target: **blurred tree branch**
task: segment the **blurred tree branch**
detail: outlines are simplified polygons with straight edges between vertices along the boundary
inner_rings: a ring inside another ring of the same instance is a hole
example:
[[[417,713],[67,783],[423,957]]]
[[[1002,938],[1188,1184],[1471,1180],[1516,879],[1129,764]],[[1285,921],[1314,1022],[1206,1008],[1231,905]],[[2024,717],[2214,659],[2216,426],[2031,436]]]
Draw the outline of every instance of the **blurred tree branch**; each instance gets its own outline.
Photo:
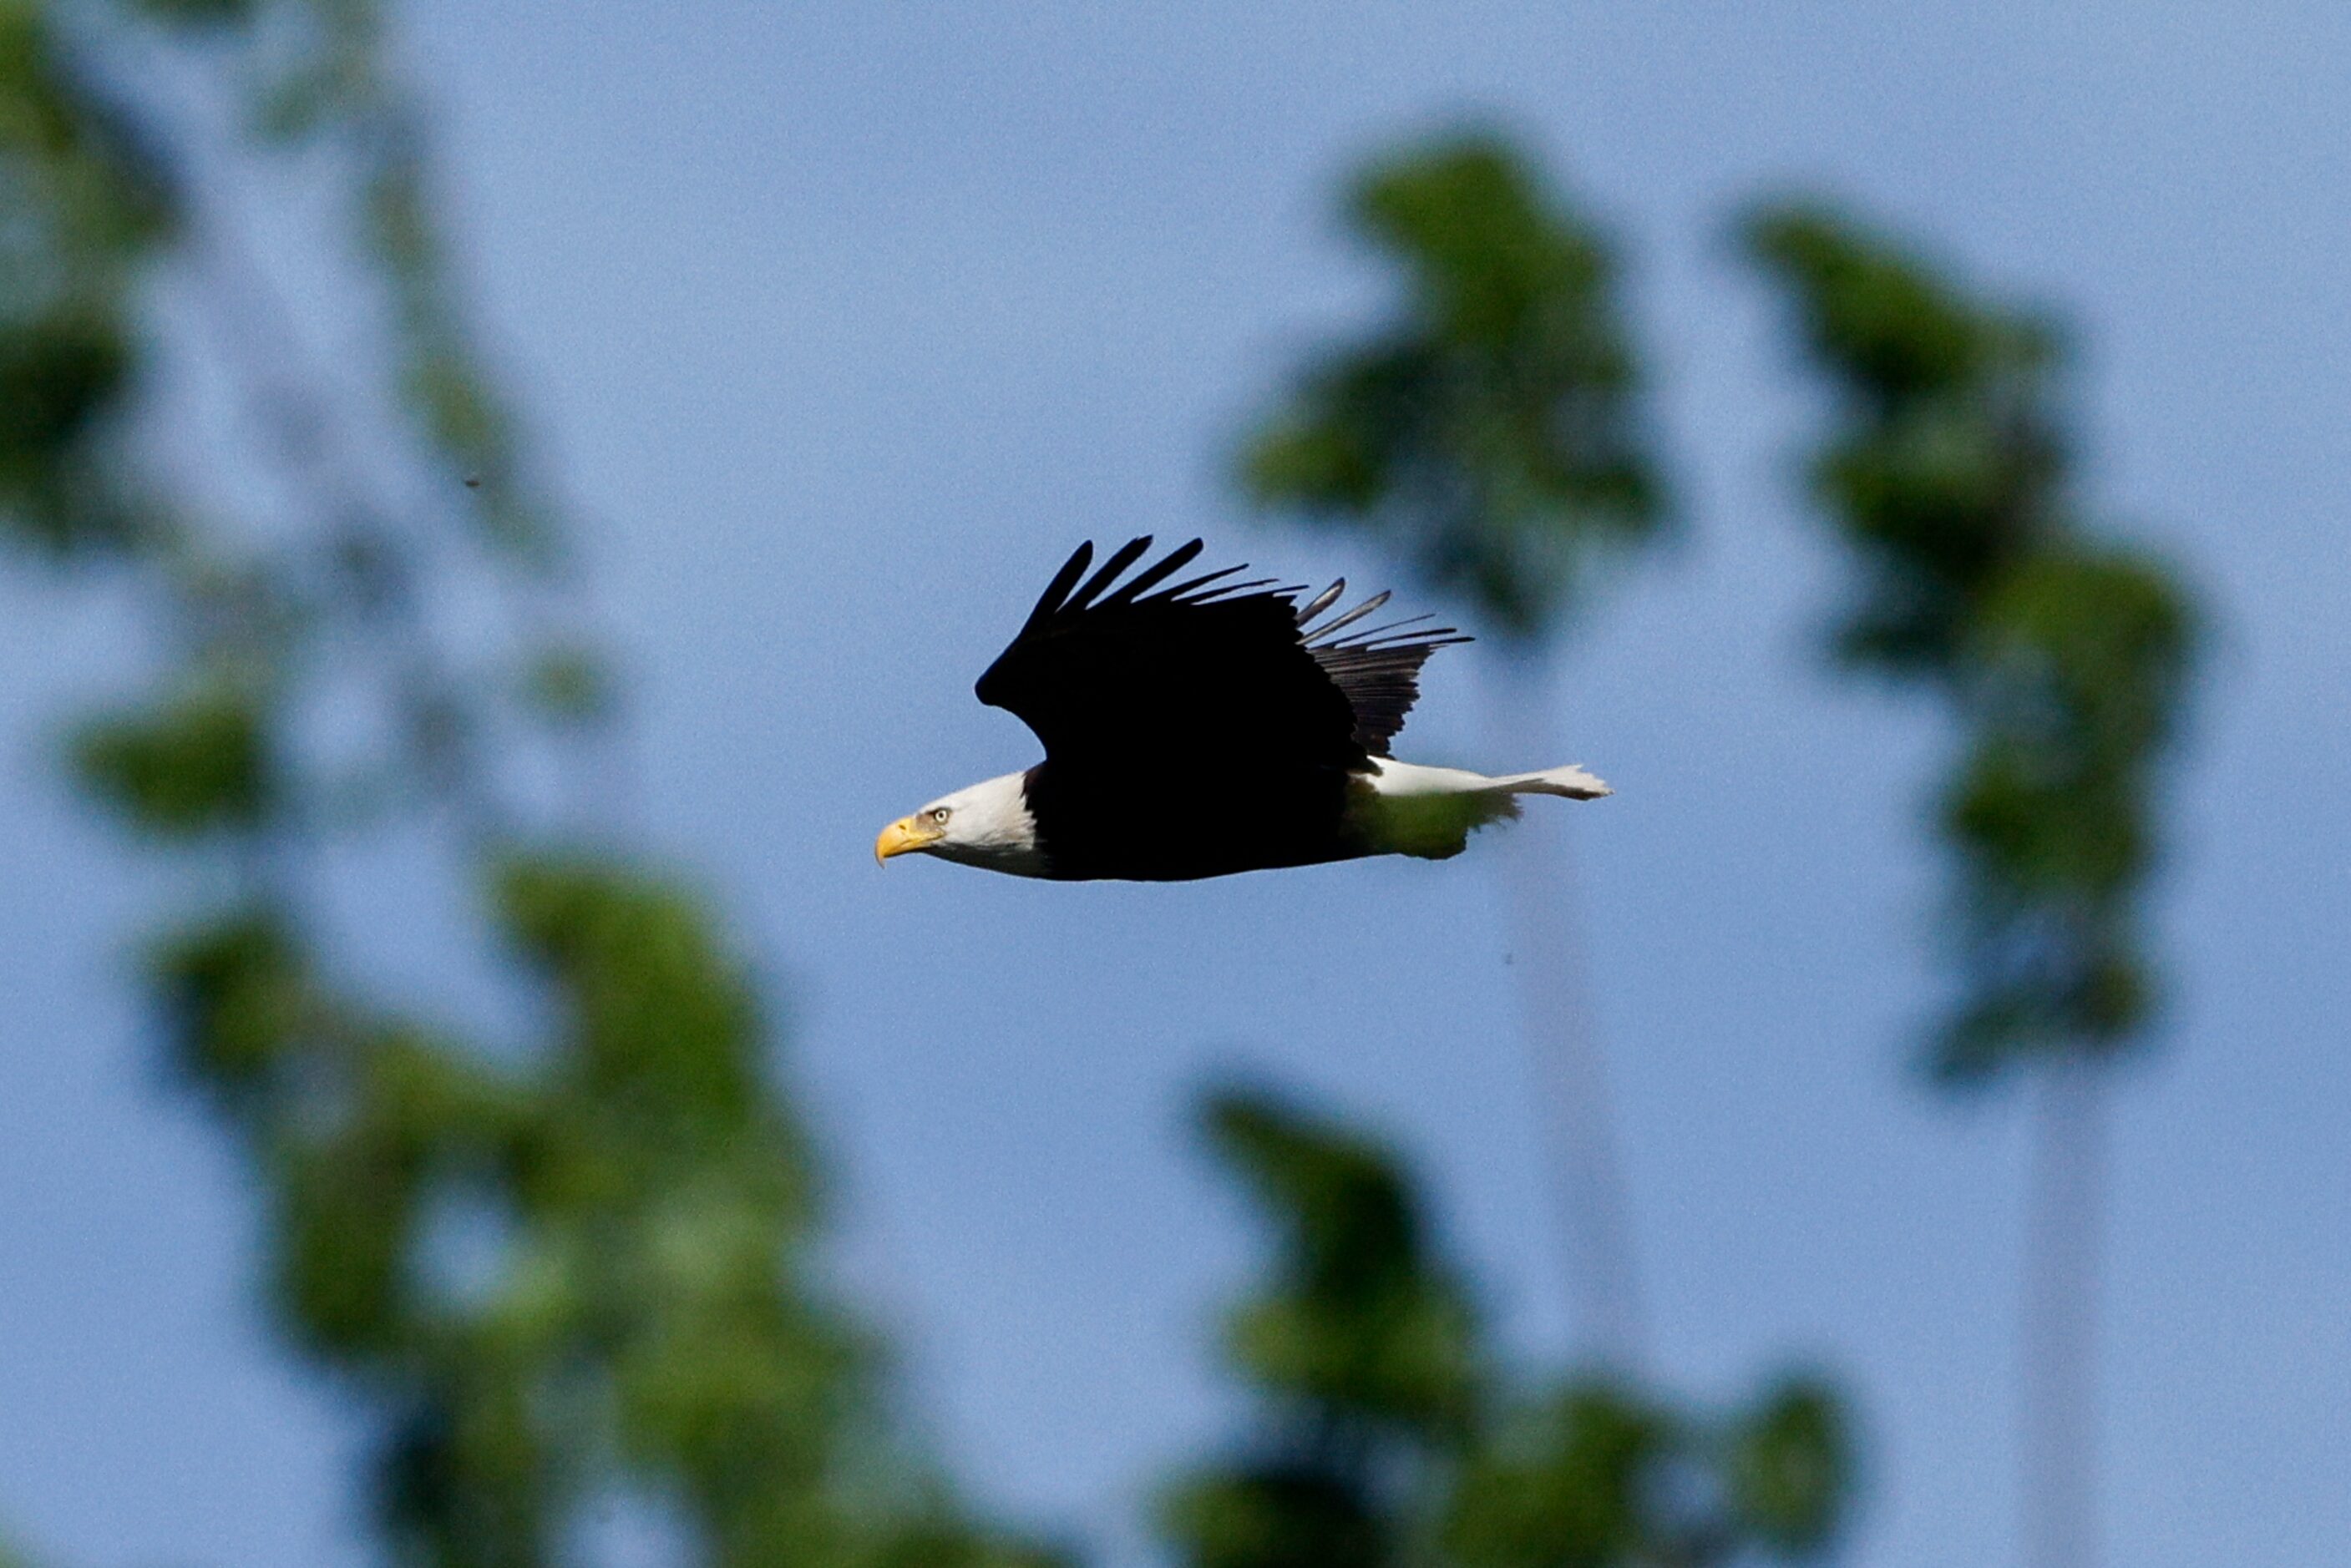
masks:
[[[131,832],[190,866],[197,902],[154,947],[150,981],[177,1066],[232,1132],[266,1197],[275,1314],[288,1343],[347,1389],[374,1431],[376,1515],[396,1561],[488,1566],[568,1561],[582,1521],[614,1502],[674,1514],[697,1558],[714,1563],[1013,1564],[1040,1556],[974,1522],[896,1437],[875,1346],[809,1282],[818,1206],[805,1141],[765,1071],[771,1038],[737,959],[695,899],[623,858],[574,846],[526,784],[524,759],[577,766],[569,738],[612,711],[564,586],[561,522],[479,357],[428,202],[418,116],[387,68],[383,19],[365,0],[58,6],[0,1],[0,524],[34,556],[134,583],[168,635],[154,691],[87,721],[71,747],[76,774]],[[360,833],[398,836],[478,888],[488,921],[444,935],[511,978],[545,1031],[519,1039],[380,1000],[351,971],[380,931],[323,920],[317,891],[329,846]],[[198,171],[231,167],[280,178],[294,155],[346,195],[351,242],[299,260],[390,306],[378,372],[391,395],[350,407],[314,366],[277,286]],[[212,357],[244,404],[256,447],[218,462],[274,477],[283,503],[227,522],[157,452],[163,341]],[[225,148],[131,81],[167,69],[214,99],[243,95],[258,136]],[[468,635],[446,606],[479,582],[499,584],[502,623]],[[320,743],[325,714],[370,716],[361,753]],[[193,322],[156,307],[152,285],[166,273],[192,279]]]
[[[1209,1099],[1202,1117],[1215,1154],[1255,1199],[1276,1242],[1272,1274],[1228,1319],[1228,1357],[1263,1412],[1258,1428],[1238,1453],[1177,1484],[1163,1505],[1163,1529],[1192,1568],[1357,1568],[1415,1563],[1457,1568],[1702,1568],[1764,1556],[1787,1561],[1813,1555],[1832,1542],[1849,1506],[1853,1448],[1836,1398],[1817,1379],[1789,1378],[1725,1416],[1689,1416],[1614,1381],[1586,1379],[1530,1384],[1508,1373],[1487,1344],[1462,1272],[1444,1256],[1413,1184],[1384,1148],[1264,1094],[1228,1091]]]
[[[2198,615],[2188,590],[2163,563],[2094,534],[2070,481],[2074,441],[2060,399],[2065,338],[2045,315],[1980,303],[1894,244],[1826,207],[1797,203],[1759,210],[1745,227],[1753,262],[1781,291],[1814,365],[1838,396],[1834,425],[1809,469],[1816,502],[1854,553],[1857,595],[1833,643],[1844,664],[1925,690],[1942,702],[1962,735],[1935,818],[1953,875],[1954,995],[1928,1052],[1933,1073],[1945,1084],[1975,1085],[2029,1068],[2045,1075],[2023,1335],[2025,1548],[2035,1568],[2085,1568],[2095,1560],[2093,1419],[2100,1106],[2085,1074],[2148,1039],[2154,989],[2140,915],[2158,856],[2156,820],[2168,750],[2189,681]]]
[[[1586,587],[1595,556],[1651,539],[1660,524],[1662,490],[1638,409],[1635,358],[1618,310],[1614,258],[1588,221],[1563,202],[1523,153],[1498,137],[1473,134],[1409,148],[1370,166],[1355,182],[1346,212],[1351,229],[1395,271],[1399,296],[1395,317],[1354,343],[1329,348],[1309,359],[1284,404],[1269,413],[1241,454],[1240,483],[1257,504],[1294,515],[1364,529],[1415,564],[1431,583],[1458,594],[1523,646],[1554,635]]]

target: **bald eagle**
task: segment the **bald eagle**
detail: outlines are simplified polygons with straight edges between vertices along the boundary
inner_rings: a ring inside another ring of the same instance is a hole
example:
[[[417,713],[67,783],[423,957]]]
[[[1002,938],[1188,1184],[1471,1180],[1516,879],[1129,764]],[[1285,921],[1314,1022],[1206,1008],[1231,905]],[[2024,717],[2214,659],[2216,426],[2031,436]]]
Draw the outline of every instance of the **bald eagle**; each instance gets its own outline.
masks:
[[[1301,587],[1233,581],[1238,566],[1160,587],[1202,554],[1196,538],[1119,582],[1152,545],[1148,536],[1130,541],[1092,571],[1093,545],[1083,543],[1054,576],[1010,644],[976,683],[979,701],[1019,716],[1046,747],[1041,763],[948,794],[882,830],[876,860],[915,852],[1008,874],[1056,879],[1185,880],[1388,853],[1439,859],[1459,853],[1474,828],[1519,815],[1515,796],[1536,794],[1590,800],[1612,792],[1575,765],[1499,776],[1395,762],[1388,749],[1416,697],[1418,671],[1434,649],[1470,639],[1422,616],[1353,631],[1390,597],[1384,592],[1316,624],[1345,591],[1343,578],[1301,606]]]

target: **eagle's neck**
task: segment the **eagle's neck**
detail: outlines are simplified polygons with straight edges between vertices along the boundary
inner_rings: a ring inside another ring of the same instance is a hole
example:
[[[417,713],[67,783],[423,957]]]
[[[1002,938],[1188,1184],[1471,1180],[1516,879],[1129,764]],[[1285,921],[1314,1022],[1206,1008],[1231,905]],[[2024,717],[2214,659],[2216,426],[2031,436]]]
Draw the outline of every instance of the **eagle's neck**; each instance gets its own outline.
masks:
[[[1016,773],[976,784],[946,798],[953,810],[947,836],[931,846],[931,852],[941,858],[1015,875],[1040,877],[1050,875],[1023,787],[1026,774]]]

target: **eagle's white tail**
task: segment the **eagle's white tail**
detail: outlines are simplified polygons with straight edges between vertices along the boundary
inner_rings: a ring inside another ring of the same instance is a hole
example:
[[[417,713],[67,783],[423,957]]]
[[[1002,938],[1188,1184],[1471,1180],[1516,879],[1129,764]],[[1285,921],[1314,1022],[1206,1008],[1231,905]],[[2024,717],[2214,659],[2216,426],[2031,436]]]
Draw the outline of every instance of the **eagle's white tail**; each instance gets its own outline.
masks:
[[[1570,764],[1541,771],[1497,777],[1489,781],[1489,786],[1513,794],[1538,794],[1581,800],[1603,797],[1614,793],[1608,784],[1580,766]]]
[[[1382,850],[1433,858],[1444,858],[1461,851],[1470,832],[1489,823],[1518,817],[1517,795],[1541,794],[1583,800],[1609,795],[1610,786],[1580,766],[1572,765],[1508,775],[1489,776],[1458,769],[1426,766],[1376,758],[1369,799],[1363,804],[1359,822]]]

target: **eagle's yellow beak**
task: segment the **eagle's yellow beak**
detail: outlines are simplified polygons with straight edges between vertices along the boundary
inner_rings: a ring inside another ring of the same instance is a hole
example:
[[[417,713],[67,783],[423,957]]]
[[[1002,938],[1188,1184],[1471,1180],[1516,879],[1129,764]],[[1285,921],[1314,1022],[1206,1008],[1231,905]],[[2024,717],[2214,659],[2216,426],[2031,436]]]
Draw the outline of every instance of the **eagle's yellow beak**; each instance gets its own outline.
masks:
[[[875,843],[875,857],[878,865],[895,856],[922,849],[944,836],[943,831],[923,817],[908,816],[893,823],[881,832]]]

